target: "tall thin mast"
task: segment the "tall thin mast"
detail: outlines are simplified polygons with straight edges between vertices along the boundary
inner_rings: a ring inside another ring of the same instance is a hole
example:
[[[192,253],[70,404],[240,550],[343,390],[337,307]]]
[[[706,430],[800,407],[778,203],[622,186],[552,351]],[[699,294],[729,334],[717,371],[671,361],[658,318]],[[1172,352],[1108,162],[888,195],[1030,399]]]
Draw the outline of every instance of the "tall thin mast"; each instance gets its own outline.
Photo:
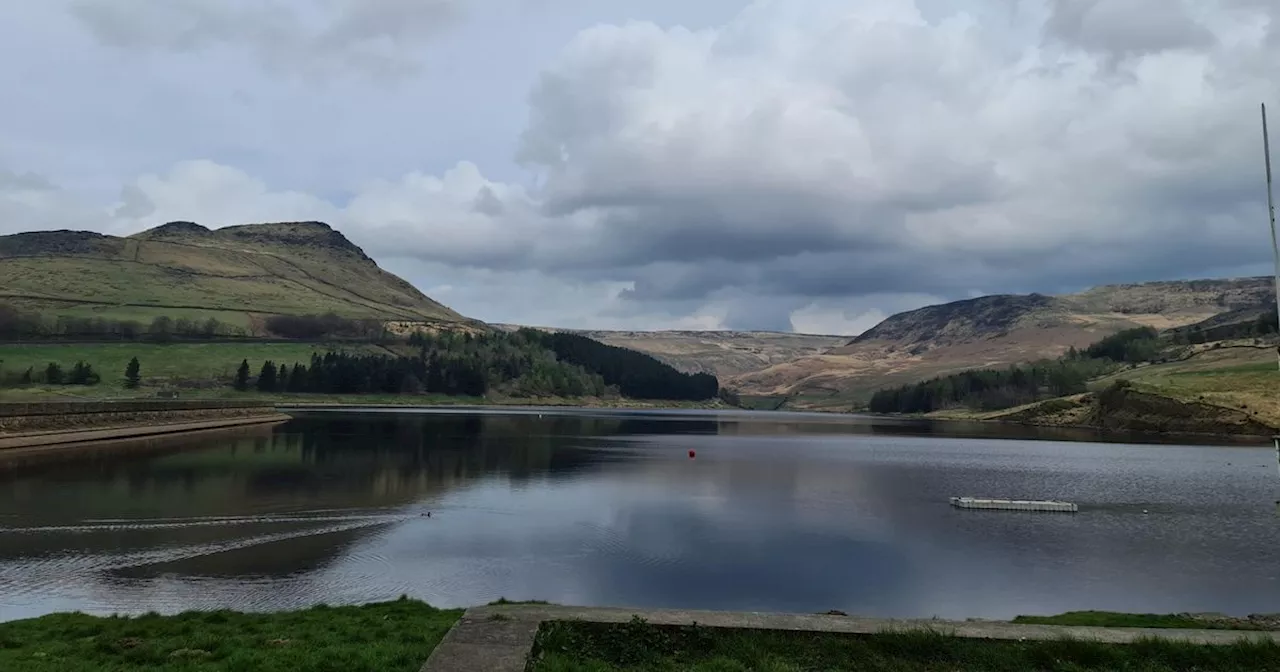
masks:
[[[1275,282],[1278,319],[1280,319],[1280,246],[1277,242],[1276,222],[1272,173],[1266,110],[1265,102],[1261,106],[1263,133],[1264,152],[1266,171],[1267,199],[1271,237],[1273,244],[1273,252],[1275,267]],[[1277,346],[1278,367],[1280,367],[1280,346]],[[1280,450],[1280,443],[1277,448]]]

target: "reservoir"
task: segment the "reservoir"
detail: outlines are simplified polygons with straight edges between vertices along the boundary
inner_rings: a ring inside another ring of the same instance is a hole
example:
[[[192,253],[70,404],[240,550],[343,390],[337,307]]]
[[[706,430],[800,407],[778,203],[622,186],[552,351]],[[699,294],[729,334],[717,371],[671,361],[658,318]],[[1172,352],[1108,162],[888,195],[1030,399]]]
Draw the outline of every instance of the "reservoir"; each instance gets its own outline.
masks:
[[[534,410],[308,411],[281,425],[151,441],[0,464],[0,621],[74,609],[99,614],[221,608],[270,610],[393,599],[404,593],[439,606],[475,606],[501,597],[586,605],[848,613],[873,616],[998,618],[1086,609],[1140,612],[1280,612],[1280,486],[1274,449],[1263,446],[1212,446],[1110,441],[1022,428],[939,426],[893,420],[801,414]],[[1080,511],[1071,515],[953,509],[950,496],[1073,501]]]

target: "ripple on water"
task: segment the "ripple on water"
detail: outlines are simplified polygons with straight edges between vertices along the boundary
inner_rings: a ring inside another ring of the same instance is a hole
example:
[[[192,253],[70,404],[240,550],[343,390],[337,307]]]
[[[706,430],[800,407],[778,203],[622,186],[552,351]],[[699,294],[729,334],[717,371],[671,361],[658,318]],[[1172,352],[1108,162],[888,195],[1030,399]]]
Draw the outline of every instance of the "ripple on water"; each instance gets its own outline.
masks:
[[[232,530],[258,530],[263,523],[306,526],[278,532],[257,533],[202,543],[136,548],[128,551],[87,553],[72,551],[21,556],[0,563],[0,595],[5,603],[16,604],[31,596],[59,597],[89,597],[97,586],[120,585],[180,575],[192,585],[212,586],[201,576],[201,568],[217,567],[217,557],[240,552],[268,560],[276,557],[276,553],[262,551],[264,546],[301,541],[342,533],[374,528],[409,518],[406,514],[377,513],[372,515],[240,516],[205,517],[186,519],[154,519],[130,522],[102,520],[75,525],[0,529],[0,536],[114,533],[156,529],[164,530],[215,525]],[[274,583],[279,577],[263,580],[273,587],[250,600],[252,577],[242,575],[239,564],[233,563],[231,573],[238,574],[235,604],[248,608],[275,606],[278,600],[268,595],[278,590]],[[361,572],[370,584],[388,571],[389,561],[384,555],[365,554],[360,563],[370,568]],[[190,606],[189,595],[156,601],[160,596],[147,591],[149,608],[163,610],[170,606]],[[297,557],[286,553],[282,556],[289,562],[295,562]],[[325,540],[318,547],[327,547],[333,542]],[[296,590],[315,590],[313,586]]]

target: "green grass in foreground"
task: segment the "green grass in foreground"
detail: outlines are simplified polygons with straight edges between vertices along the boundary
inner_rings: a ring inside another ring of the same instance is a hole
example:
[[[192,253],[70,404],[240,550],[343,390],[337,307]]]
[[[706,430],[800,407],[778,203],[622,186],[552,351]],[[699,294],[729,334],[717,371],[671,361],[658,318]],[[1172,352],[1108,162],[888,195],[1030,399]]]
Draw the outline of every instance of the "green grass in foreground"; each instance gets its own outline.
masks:
[[[416,672],[461,614],[461,610],[439,610],[420,602],[403,598],[398,601],[354,607],[323,607],[273,614],[248,614],[228,611],[190,612],[174,616],[94,617],[81,614],[56,614],[28,620],[0,624],[0,669],[26,672],[191,671],[210,672]]]
[[[1001,641],[957,638],[933,632],[911,632],[862,635],[653,626],[636,619],[627,624],[557,622],[544,624],[537,635],[532,672],[604,672],[612,669],[633,672],[829,672],[840,670],[878,672],[1024,672],[1031,670],[1051,672],[1168,672],[1186,670],[1208,672],[1280,671],[1280,644],[1244,642],[1226,646],[1208,646],[1146,639],[1127,646],[1080,641]]]

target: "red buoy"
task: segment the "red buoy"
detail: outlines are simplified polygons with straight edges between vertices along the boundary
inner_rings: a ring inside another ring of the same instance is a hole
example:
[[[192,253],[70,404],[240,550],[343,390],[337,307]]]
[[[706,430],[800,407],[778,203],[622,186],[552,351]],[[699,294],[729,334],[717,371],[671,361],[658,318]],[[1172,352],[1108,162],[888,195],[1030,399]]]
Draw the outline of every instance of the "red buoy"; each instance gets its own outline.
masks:
[[[692,459],[696,457],[696,451],[692,449],[691,448],[688,452],[689,458]]]

